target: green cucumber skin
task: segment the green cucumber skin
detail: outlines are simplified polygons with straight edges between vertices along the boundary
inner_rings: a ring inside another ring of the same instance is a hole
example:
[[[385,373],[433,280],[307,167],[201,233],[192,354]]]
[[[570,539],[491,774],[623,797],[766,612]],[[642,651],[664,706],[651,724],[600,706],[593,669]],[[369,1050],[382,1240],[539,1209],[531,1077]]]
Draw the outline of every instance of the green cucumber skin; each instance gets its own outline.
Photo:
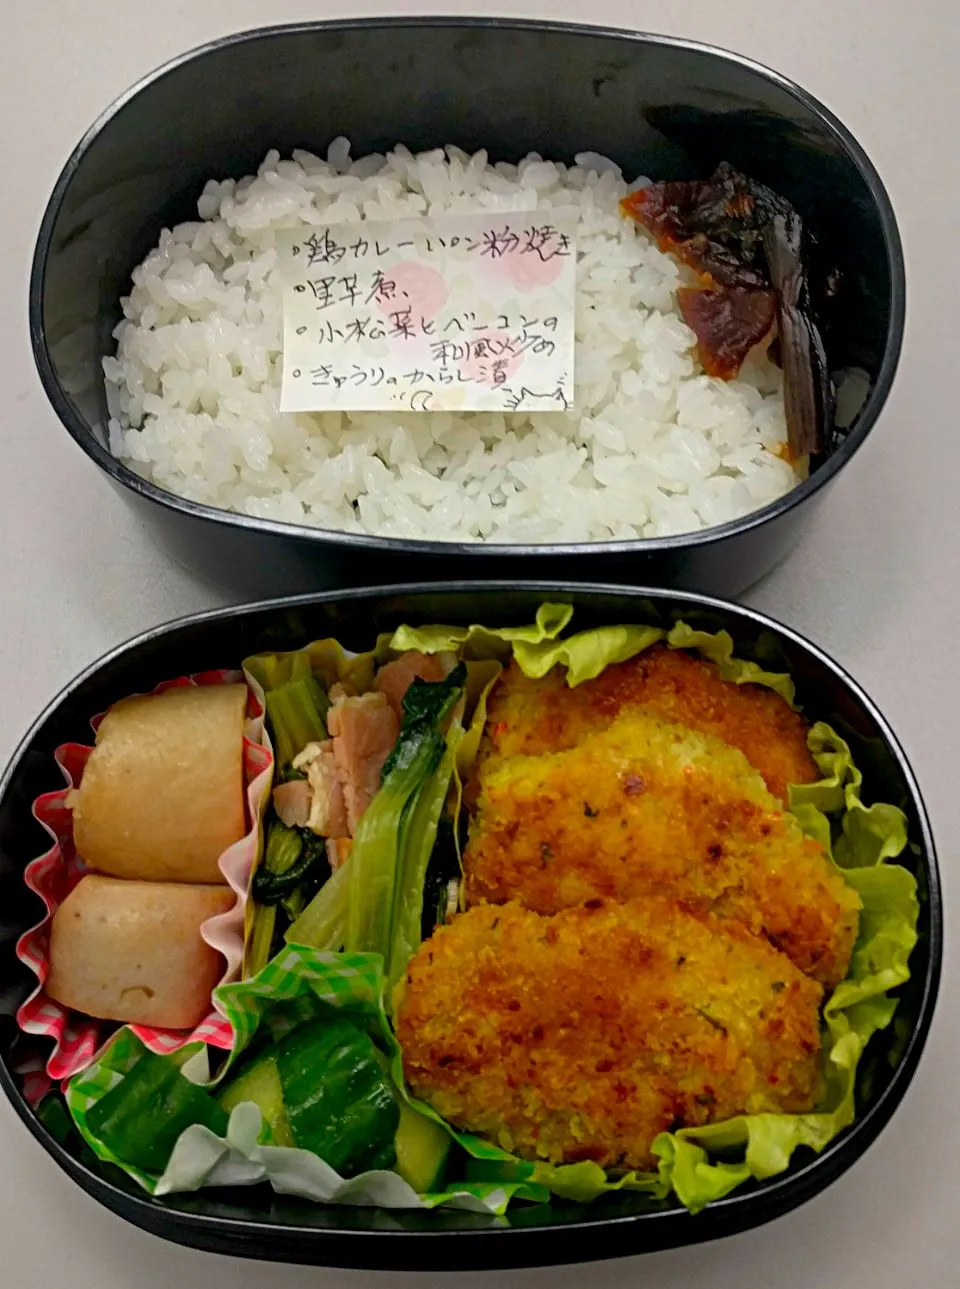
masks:
[[[322,1017],[302,1025],[260,1053],[222,1087],[217,1097],[221,1108],[228,1111],[245,1100],[258,1104],[275,1145],[301,1148],[314,1153],[339,1172],[349,1175],[371,1168],[390,1168],[395,1158],[394,1138],[400,1113],[383,1058],[368,1034],[337,1014],[335,1008],[325,1008]]]
[[[291,1133],[297,1146],[313,1152],[343,1175],[359,1172],[393,1156],[393,1140],[400,1114],[392,1087],[382,1069],[372,1039],[347,1020],[336,1019],[302,1027],[283,1041],[275,1053]]]
[[[129,1073],[86,1113],[89,1130],[121,1160],[146,1172],[160,1174],[165,1170],[177,1139],[185,1129],[200,1123],[221,1137],[226,1133],[228,1116],[207,1091],[185,1078],[173,1059],[146,1051]]]

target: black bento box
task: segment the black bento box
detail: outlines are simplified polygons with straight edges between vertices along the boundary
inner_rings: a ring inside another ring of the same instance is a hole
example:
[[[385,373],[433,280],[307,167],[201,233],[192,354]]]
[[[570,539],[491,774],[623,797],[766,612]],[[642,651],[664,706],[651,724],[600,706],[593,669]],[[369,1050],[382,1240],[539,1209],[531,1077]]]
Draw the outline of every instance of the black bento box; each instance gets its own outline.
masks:
[[[408,579],[414,558],[419,579],[540,577],[669,585],[734,595],[782,560],[810,521],[827,489],[865,441],[887,400],[901,350],[905,304],[904,261],[894,212],[880,178],[854,137],[822,104],[780,75],[741,57],[678,39],[631,32],[492,18],[381,18],[310,23],[230,35],[172,61],[148,76],[108,108],[81,140],[55,185],[38,234],[30,287],[30,327],[34,354],[45,391],[68,433],[150,525],[153,535],[176,560],[249,597]],[[822,327],[830,371],[861,368],[871,388],[851,429],[801,485],[748,516],[699,532],[642,540],[542,545],[442,542],[327,531],[227,512],[177,496],[143,480],[109,453],[102,359],[115,350],[112,335],[132,273],[164,228],[196,216],[196,199],[208,177],[252,174],[270,148],[324,150],[338,134],[350,137],[356,157],[402,142],[415,151],[455,143],[468,150],[487,148],[493,160],[516,160],[531,150],[563,161],[586,149],[612,156],[630,177],[702,179],[723,159],[788,197],[817,241],[810,281],[824,288]]]
[[[398,1269],[507,1267],[593,1260],[694,1243],[756,1227],[813,1197],[857,1161],[894,1113],[915,1073],[934,1011],[943,954],[941,896],[933,839],[920,791],[896,738],[871,700],[837,664],[802,637],[749,609],[701,596],[651,589],[523,583],[454,584],[359,590],[268,602],[198,614],[145,633],[91,665],[58,696],[29,731],[0,782],[0,1084],[29,1130],[69,1176],[101,1203],[146,1230],[183,1244],[220,1253],[311,1264]],[[498,626],[528,622],[542,601],[573,603],[577,628],[631,622],[669,625],[679,618],[710,631],[729,630],[738,656],[762,658],[764,666],[789,671],[796,681],[798,700],[812,717],[828,721],[850,742],[871,798],[897,803],[907,815],[910,844],[901,859],[918,878],[920,897],[919,941],[911,957],[912,979],[901,989],[897,1024],[875,1035],[858,1070],[858,1119],[818,1156],[802,1150],[784,1175],[744,1188],[693,1217],[682,1205],[623,1194],[583,1206],[558,1201],[548,1206],[516,1206],[505,1219],[457,1211],[387,1212],[371,1208],[323,1207],[275,1195],[266,1187],[152,1199],[116,1169],[90,1162],[58,1143],[28,1106],[12,1066],[16,1010],[36,983],[14,954],[17,936],[38,921],[42,910],[21,879],[25,865],[45,848],[45,835],[30,813],[37,795],[63,786],[52,752],[62,742],[88,739],[90,717],[124,695],[149,689],[165,678],[233,665],[257,651],[294,648],[316,638],[335,635],[345,646],[364,650],[375,635],[402,624],[486,622]]]

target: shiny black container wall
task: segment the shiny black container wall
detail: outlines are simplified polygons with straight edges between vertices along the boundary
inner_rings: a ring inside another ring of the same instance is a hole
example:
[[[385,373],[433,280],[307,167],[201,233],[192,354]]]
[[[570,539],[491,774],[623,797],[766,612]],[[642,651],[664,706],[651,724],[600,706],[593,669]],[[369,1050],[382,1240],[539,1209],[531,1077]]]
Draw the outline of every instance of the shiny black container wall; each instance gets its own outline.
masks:
[[[879,180],[853,140],[821,106],[788,83],[745,60],[668,39],[498,20],[421,19],[313,24],[234,36],[185,57],[134,89],[95,125],[64,170],[48,209],[38,242],[31,290],[31,324],[38,367],[57,412],[77,441],[142,507],[170,554],[216,583],[250,594],[273,594],[340,584],[456,576],[555,576],[672,584],[731,594],[750,584],[785,555],[814,508],[813,498],[849,459],[876,420],[896,368],[903,324],[903,262],[893,214]],[[338,133],[350,135],[356,156],[402,141],[415,150],[455,142],[466,149],[487,148],[494,159],[515,160],[530,150],[569,162],[579,150],[598,150],[618,160],[627,176],[701,177],[723,158],[776,188],[793,200],[819,239],[818,275],[838,267],[842,289],[825,335],[831,369],[862,365],[876,384],[853,432],[807,483],[757,515],[699,534],[655,540],[559,547],[490,547],[349,536],[270,523],[186,503],[141,481],[112,458],[104,445],[106,416],[101,367],[132,271],[167,225],[196,217],[196,198],[208,177],[250,174],[270,148],[323,150]]]
[[[759,1225],[817,1194],[858,1159],[897,1108],[916,1069],[934,1011],[942,953],[940,886],[932,838],[919,790],[895,738],[874,705],[836,665],[798,636],[749,610],[698,597],[623,588],[461,585],[369,591],[230,609],[185,620],[146,634],[92,666],[61,695],[29,733],[0,784],[0,1083],[32,1133],[79,1185],[111,1209],[149,1231],[188,1245],[235,1255],[308,1263],[405,1269],[534,1265],[599,1259],[713,1239]],[[528,623],[544,598],[574,603],[578,628],[641,621],[668,625],[679,617],[706,630],[728,629],[738,654],[794,675],[799,698],[811,715],[829,721],[850,740],[872,796],[899,804],[907,813],[912,848],[902,860],[916,872],[921,889],[920,940],[912,956],[912,977],[899,1003],[898,1024],[875,1037],[862,1064],[857,1123],[816,1157],[797,1158],[787,1174],[723,1200],[697,1215],[632,1194],[609,1198],[591,1205],[520,1206],[503,1221],[455,1211],[393,1213],[345,1207],[326,1208],[256,1190],[212,1192],[153,1201],[121,1173],[83,1162],[77,1151],[60,1147],[24,1104],[11,1068],[15,1010],[30,988],[31,977],[13,955],[15,937],[38,920],[41,911],[22,883],[23,866],[49,843],[29,810],[37,794],[63,786],[51,754],[61,741],[89,739],[89,717],[119,698],[180,674],[239,663],[243,657],[263,649],[285,649],[331,634],[356,650],[403,622]]]

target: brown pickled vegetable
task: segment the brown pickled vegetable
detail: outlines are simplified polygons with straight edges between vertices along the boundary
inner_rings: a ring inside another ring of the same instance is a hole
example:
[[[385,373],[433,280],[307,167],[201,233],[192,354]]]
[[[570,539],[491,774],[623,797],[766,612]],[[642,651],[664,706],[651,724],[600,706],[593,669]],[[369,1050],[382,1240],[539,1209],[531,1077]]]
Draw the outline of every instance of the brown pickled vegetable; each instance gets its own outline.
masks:
[[[629,194],[621,203],[623,210],[653,234],[662,250],[670,252],[698,274],[698,285],[682,287],[677,294],[681,314],[696,335],[701,362],[708,375],[729,379],[736,376],[752,348],[777,336],[784,375],[785,415],[792,460],[823,450],[834,397],[822,343],[810,314],[802,255],[803,231],[801,218],[787,200],[723,162],[709,181],[657,183]]]
[[[685,287],[678,290],[678,303],[684,320],[697,336],[701,362],[708,375],[730,380],[737,375],[749,351],[769,336],[776,320],[776,300],[773,291],[730,287],[707,289],[700,287]]]

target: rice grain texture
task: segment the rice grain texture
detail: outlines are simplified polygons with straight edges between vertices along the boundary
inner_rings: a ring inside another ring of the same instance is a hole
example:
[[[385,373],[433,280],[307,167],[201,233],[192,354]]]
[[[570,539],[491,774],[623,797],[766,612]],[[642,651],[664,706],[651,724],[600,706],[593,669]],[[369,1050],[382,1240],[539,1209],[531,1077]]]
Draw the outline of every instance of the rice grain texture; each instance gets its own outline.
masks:
[[[582,153],[572,167],[530,155],[517,166],[449,148],[415,156],[404,147],[352,161],[346,139],[332,143],[325,160],[298,150],[290,160],[270,151],[255,177],[208,181],[198,202],[198,220],[169,229],[136,271],[116,334],[117,354],[104,359],[111,451],[143,477],[188,499],[262,518],[349,532],[418,539],[530,543],[630,540],[693,531],[735,519],[777,499],[797,483],[797,474],[781,455],[786,441],[781,372],[765,358],[752,359],[732,382],[708,378],[698,363],[693,334],[680,317],[676,296],[688,273],[635,223],[619,214],[618,200],[631,188],[612,161]],[[280,413],[282,306],[275,235],[280,229],[488,210],[515,212],[574,209],[578,220],[576,315],[576,407],[565,413]]]

